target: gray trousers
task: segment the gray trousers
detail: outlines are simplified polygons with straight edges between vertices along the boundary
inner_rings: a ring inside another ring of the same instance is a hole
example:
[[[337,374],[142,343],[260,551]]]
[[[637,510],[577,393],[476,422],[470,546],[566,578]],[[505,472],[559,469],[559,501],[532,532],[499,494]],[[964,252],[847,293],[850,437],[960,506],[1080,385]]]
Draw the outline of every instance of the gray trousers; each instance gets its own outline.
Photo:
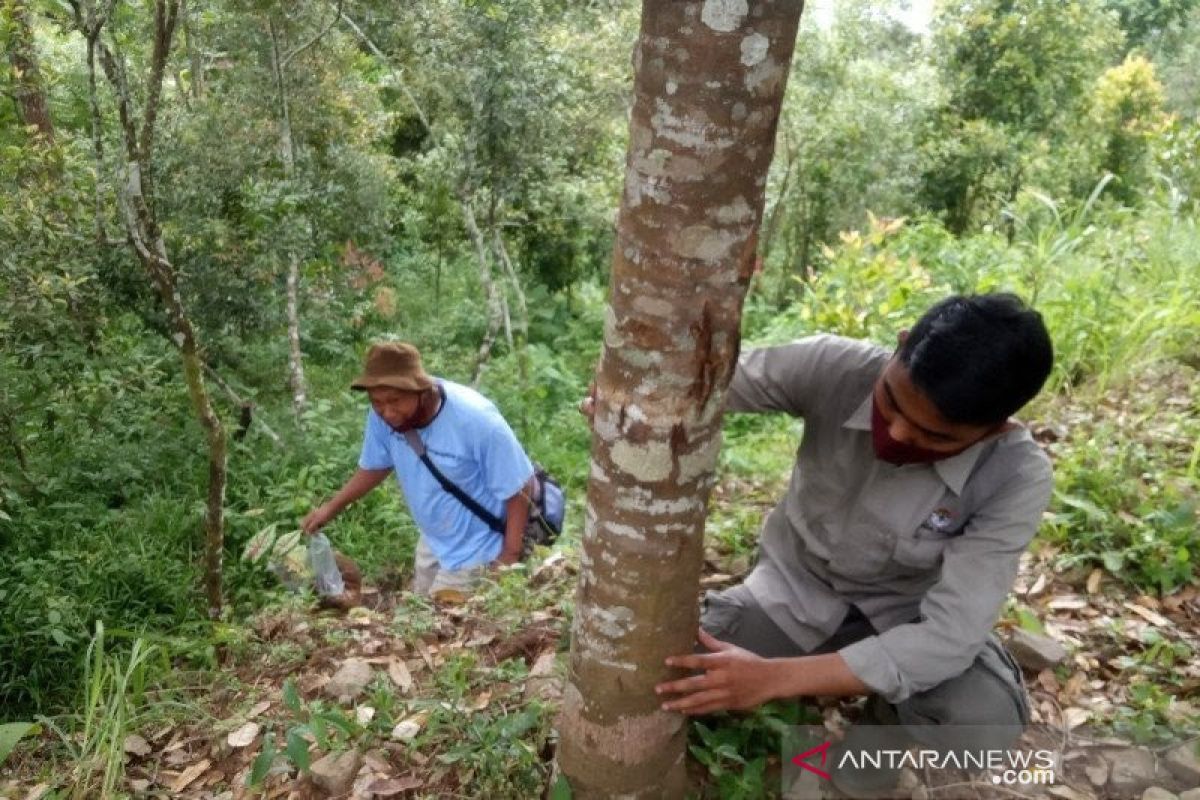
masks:
[[[880,696],[872,696],[869,707],[874,723],[900,725],[916,741],[930,747],[961,746],[984,748],[1006,748],[1019,736],[1029,719],[1028,699],[1019,667],[994,637],[990,639],[968,670],[928,690],[915,694],[895,705],[886,703]],[[833,636],[814,650],[805,651],[793,642],[767,615],[743,584],[721,592],[709,592],[704,599],[700,626],[717,639],[731,643],[764,657],[793,657],[834,652],[854,642],[878,633],[855,606]],[[948,732],[954,741],[943,743],[937,732],[937,726],[955,726]],[[964,731],[969,738],[978,737],[978,741],[963,741]]]

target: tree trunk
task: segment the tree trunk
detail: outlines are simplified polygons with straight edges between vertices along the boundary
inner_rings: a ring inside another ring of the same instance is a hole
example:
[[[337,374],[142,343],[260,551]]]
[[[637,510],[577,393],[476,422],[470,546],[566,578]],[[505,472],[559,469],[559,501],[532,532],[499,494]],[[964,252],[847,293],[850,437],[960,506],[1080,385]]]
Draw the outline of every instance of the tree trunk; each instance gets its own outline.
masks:
[[[204,92],[204,70],[203,63],[191,24],[190,11],[186,0],[182,0],[179,13],[180,17],[180,24],[183,32],[185,48],[188,55],[190,79],[189,83],[190,95],[193,100],[200,100]]]
[[[26,0],[2,0],[3,17],[10,29],[9,60],[13,71],[14,87],[19,115],[22,123],[35,129],[37,138],[44,144],[54,143],[55,133],[40,73],[32,28],[29,21],[30,12]]]
[[[528,348],[529,314],[526,296],[521,285],[519,275],[509,255],[501,233],[497,229],[493,234],[494,251],[506,274],[516,298],[517,312],[516,341],[516,350],[519,384],[522,396],[529,390],[529,359]],[[523,403],[518,412],[519,429],[522,437],[528,436],[528,422]]]
[[[163,80],[178,14],[179,0],[156,0],[154,8],[154,38],[150,72],[143,90],[146,98],[139,138],[132,93],[126,79],[123,62],[99,38],[101,21],[93,26],[79,5],[75,5],[77,21],[87,24],[82,32],[97,45],[106,76],[114,90],[125,153],[125,173],[117,195],[130,243],[158,291],[169,319],[174,343],[180,351],[186,384],[195,414],[205,432],[209,453],[209,478],[205,516],[204,583],[210,618],[218,618],[222,607],[223,509],[226,481],[226,434],[210,400],[202,375],[203,364],[195,331],[178,291],[176,270],[170,261],[147,178],[153,164],[156,119]]]
[[[287,307],[289,354],[289,384],[292,391],[293,408],[297,424],[301,423],[305,409],[307,392],[302,353],[300,346],[299,283],[299,260],[293,253],[290,259],[287,277]]]
[[[798,0],[707,0],[703,2],[644,0],[641,33],[634,53],[635,91],[625,185],[614,252],[611,297],[597,379],[590,479],[568,680],[559,727],[558,763],[576,798],[615,797],[644,798],[683,797],[686,725],[683,716],[662,712],[653,685],[675,675],[662,665],[666,656],[692,650],[698,622],[697,597],[706,510],[719,449],[725,392],[736,361],[742,305],[755,262],[767,171],[802,3]]]
[[[464,193],[460,198],[460,205],[468,233],[475,247],[479,266],[481,284],[484,290],[488,309],[487,328],[478,350],[471,380],[471,386],[477,386],[488,361],[497,335],[504,322],[505,315],[499,290],[492,275],[487,244],[476,220],[469,196]]]
[[[339,0],[328,23],[308,40],[285,54],[281,53],[279,33],[273,17],[267,20],[271,43],[271,65],[276,84],[279,107],[279,124],[280,154],[285,178],[290,182],[295,178],[295,148],[286,80],[284,72],[292,60],[305,50],[318,42],[339,20],[342,5]],[[295,421],[300,427],[306,404],[307,389],[300,346],[299,284],[300,258],[293,243],[288,243],[287,306],[289,352],[289,385],[292,392]],[[311,222],[306,218],[303,223],[311,230]],[[284,220],[282,227],[289,231],[288,220]]]

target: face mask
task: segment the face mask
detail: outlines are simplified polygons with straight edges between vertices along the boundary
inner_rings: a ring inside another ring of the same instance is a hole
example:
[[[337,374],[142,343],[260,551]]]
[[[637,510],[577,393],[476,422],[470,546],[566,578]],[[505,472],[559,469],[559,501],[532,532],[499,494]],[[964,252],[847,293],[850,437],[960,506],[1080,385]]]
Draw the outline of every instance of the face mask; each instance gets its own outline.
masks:
[[[951,451],[937,451],[898,441],[891,437],[877,401],[872,397],[872,442],[877,458],[897,466],[906,464],[929,463],[956,455],[971,445]]]

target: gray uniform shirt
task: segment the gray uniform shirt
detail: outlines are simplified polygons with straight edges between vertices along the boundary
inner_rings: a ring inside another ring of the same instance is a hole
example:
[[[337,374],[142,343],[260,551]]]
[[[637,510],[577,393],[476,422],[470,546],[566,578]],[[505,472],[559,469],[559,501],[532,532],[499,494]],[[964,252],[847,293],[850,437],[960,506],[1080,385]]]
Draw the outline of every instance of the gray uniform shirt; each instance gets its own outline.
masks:
[[[741,358],[729,391],[728,412],[782,412],[804,418],[804,430],[788,492],[768,516],[763,529],[758,561],[745,583],[765,612],[802,648],[813,649],[831,636],[854,603],[881,633],[839,651],[856,677],[894,703],[966,671],[984,644],[1017,573],[1019,557],[1035,533],[1052,491],[1051,463],[1024,427],[1018,426],[980,442],[954,456],[929,464],[892,465],[875,458],[871,435],[872,388],[891,354],[879,346],[835,336],[816,336],[786,345],[751,351]]]

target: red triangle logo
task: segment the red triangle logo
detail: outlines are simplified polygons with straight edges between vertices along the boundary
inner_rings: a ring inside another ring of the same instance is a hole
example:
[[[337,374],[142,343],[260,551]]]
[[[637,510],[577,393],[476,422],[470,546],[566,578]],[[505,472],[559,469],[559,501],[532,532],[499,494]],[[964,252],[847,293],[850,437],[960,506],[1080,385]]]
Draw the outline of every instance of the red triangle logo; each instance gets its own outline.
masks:
[[[830,774],[808,762],[808,759],[818,755],[820,756],[820,766],[825,766],[831,742],[827,741],[793,757],[791,761],[795,765],[803,769],[814,773],[824,779],[828,780],[831,778]]]

